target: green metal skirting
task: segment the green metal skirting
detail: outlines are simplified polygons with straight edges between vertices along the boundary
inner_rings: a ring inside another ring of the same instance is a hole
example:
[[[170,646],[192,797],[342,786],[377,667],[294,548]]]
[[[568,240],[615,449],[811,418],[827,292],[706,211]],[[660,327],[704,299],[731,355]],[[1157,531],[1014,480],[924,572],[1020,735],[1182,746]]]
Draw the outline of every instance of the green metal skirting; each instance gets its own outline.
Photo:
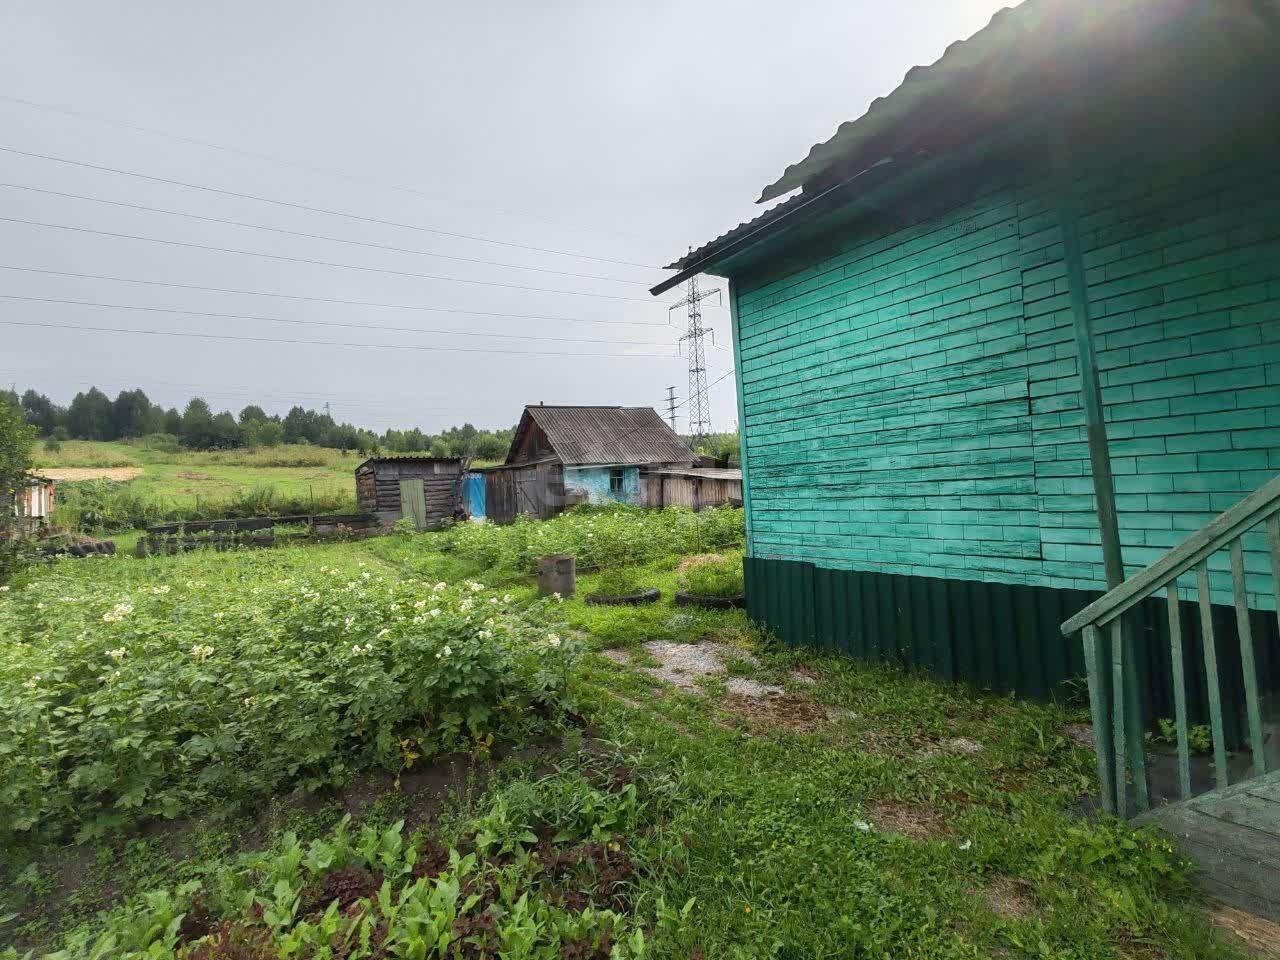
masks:
[[[799,561],[745,558],[747,609],[753,621],[768,628],[782,642],[923,670],[944,680],[963,682],[1000,693],[1011,692],[1031,699],[1084,700],[1084,659],[1080,639],[1063,639],[1059,625],[1099,596],[1099,592],[830,569]],[[1174,716],[1167,616],[1163,599],[1151,599],[1134,611],[1137,657],[1141,663],[1143,719],[1146,724]],[[1234,613],[1230,607],[1214,607],[1228,742],[1243,743],[1243,694]],[[1181,604],[1191,722],[1207,723],[1207,702],[1198,613],[1194,604]],[[1264,690],[1280,690],[1280,641],[1275,614],[1256,610],[1251,620],[1260,657],[1259,678]]]

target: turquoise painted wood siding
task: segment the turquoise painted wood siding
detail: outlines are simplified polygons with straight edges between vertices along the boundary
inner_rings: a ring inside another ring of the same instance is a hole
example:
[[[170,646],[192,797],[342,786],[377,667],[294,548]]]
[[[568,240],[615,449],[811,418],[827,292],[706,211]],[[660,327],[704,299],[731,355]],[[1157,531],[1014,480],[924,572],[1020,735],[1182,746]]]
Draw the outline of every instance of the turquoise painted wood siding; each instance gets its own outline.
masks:
[[[810,561],[821,567],[1093,590],[1104,585],[1059,230],[1042,171],[1023,163],[1019,180],[993,173],[947,210],[902,227],[864,226],[734,276],[742,418],[751,490],[751,548],[755,557]],[[1231,162],[1102,158],[1106,173],[1086,172],[1081,179],[1082,231],[1126,563],[1139,569],[1280,470],[1280,205],[1269,155],[1237,155]],[[1253,542],[1246,561],[1259,595],[1270,593],[1262,545]],[[1214,582],[1225,599],[1230,585],[1224,565]]]

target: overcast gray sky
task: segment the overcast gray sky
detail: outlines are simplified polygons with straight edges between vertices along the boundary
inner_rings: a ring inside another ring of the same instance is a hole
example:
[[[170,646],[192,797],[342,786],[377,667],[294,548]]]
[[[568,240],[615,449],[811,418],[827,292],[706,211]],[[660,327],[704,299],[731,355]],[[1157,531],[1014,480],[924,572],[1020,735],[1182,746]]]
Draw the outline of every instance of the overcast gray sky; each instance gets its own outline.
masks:
[[[935,60],[949,43],[976,32],[1004,2],[985,0],[667,2],[284,2],[0,1],[0,266],[0,382],[39,389],[61,402],[93,383],[109,393],[138,385],[167,406],[201,394],[217,409],[332,405],[334,417],[373,427],[510,426],[524,403],[660,405],[670,383],[685,397],[687,374],[665,306],[646,294],[664,262],[761,211],[752,204],[762,186],[897,84],[910,66]],[[395,349],[221,340],[16,325],[12,322],[256,338],[394,344]],[[128,204],[442,255],[428,256],[142,211]],[[731,376],[712,390],[713,427],[724,430],[737,419]],[[59,162],[49,156],[280,201],[270,203]],[[705,314],[719,344],[728,346],[728,311],[711,306]],[[732,368],[730,351],[711,348],[707,362],[713,382]],[[393,224],[323,214],[283,204],[318,207]],[[175,245],[171,242],[269,254],[256,256]],[[147,283],[62,276],[32,270],[94,275]],[[303,298],[196,290],[192,286]],[[164,244],[83,230],[156,238]],[[174,309],[242,317],[180,315]],[[323,299],[407,307],[323,303]],[[50,299],[116,306],[35,302]]]

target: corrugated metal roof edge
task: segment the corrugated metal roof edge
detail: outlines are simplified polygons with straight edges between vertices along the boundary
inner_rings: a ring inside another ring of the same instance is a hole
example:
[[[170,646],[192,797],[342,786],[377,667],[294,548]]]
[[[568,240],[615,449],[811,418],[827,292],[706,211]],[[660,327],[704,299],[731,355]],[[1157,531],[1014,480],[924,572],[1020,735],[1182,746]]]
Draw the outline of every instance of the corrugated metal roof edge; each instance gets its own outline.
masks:
[[[989,31],[1001,26],[1005,18],[1011,15],[1030,17],[1030,12],[1043,10],[1048,0],[1027,0],[1018,8],[1003,7],[994,14],[986,25],[967,38],[950,43],[939,58],[929,65],[919,64],[908,69],[898,86],[884,96],[874,99],[862,115],[842,123],[828,140],[815,143],[803,159],[786,167],[781,177],[763,189],[757,203],[767,202],[803,186],[803,181],[826,167],[835,157],[849,149],[848,139],[856,127],[888,113],[902,113],[898,108],[903,100],[916,100],[916,88],[924,81],[931,80],[930,73],[950,59],[955,59],[958,55],[972,53],[976,47],[982,47],[976,59],[983,59],[992,42]]]
[[[729,246],[738,244],[753,233],[766,231],[810,202],[828,193],[811,194],[812,180],[897,125],[908,122],[917,110],[937,94],[940,87],[950,91],[955,85],[955,74],[982,65],[1010,44],[1014,47],[1046,19],[1068,7],[1060,0],[1028,0],[1019,7],[1000,9],[986,26],[968,38],[955,42],[932,65],[912,67],[896,90],[874,101],[864,115],[842,124],[828,141],[813,145],[805,159],[788,167],[782,178],[765,188],[758,202],[766,202],[801,187],[806,191],[728,231],[666,267],[683,271],[650,289],[656,296],[724,257]],[[1280,0],[1257,0],[1252,7],[1244,0],[1235,0],[1257,17],[1271,22],[1280,17]],[[1111,7],[1091,6],[1111,16],[1152,5],[1153,0],[1126,0]],[[1187,0],[1161,9],[1165,14],[1191,10],[1209,16],[1194,0]],[[855,179],[890,157],[883,157],[865,163]],[[1225,8],[1218,12],[1229,20],[1232,12]]]

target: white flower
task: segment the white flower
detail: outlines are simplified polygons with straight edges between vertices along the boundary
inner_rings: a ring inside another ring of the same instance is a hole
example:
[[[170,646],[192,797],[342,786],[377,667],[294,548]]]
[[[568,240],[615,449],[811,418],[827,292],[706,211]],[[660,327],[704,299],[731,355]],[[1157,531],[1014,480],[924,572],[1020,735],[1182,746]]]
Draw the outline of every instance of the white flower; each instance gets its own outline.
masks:
[[[107,656],[117,661],[124,658],[127,654],[127,649],[123,647],[118,648],[107,651]]]
[[[547,634],[546,641],[547,645],[553,648],[558,648],[561,644],[561,638],[557,635],[553,633]]]
[[[445,657],[451,656],[452,652],[451,648],[449,645],[445,645],[442,651]]]
[[[366,571],[361,574],[362,579],[366,579],[366,580],[371,578],[371,574],[367,571]]]
[[[190,653],[197,661],[203,663],[208,657],[214,653],[214,648],[210,647],[212,646],[196,644],[191,649]]]
[[[482,630],[478,632],[478,637],[482,639],[487,639],[492,637],[492,632],[488,630]]]
[[[255,705],[257,701],[257,698],[253,696],[247,696],[243,699],[243,703],[245,707],[251,707]]]
[[[34,608],[38,610],[42,610],[46,607],[45,606],[43,602],[38,602]]]
[[[382,638],[386,637],[390,632],[390,628],[384,628],[378,632],[377,637]]]
[[[553,592],[551,596],[554,601],[558,602],[563,599],[559,592]]]
[[[359,655],[365,652],[363,648],[358,644],[352,645],[352,655]]]
[[[420,610],[425,609],[427,602],[426,600],[417,600],[413,605],[415,609]]]
[[[344,619],[344,627],[349,630],[353,625],[355,621],[355,618],[349,616]]]
[[[34,689],[37,685],[40,679],[39,675],[33,675],[28,680],[23,683],[23,687],[27,689]]]
[[[5,593],[10,592],[10,587],[6,585],[7,586],[0,586],[0,593]]]
[[[429,616],[436,617],[440,616],[441,612],[439,608],[434,608],[429,611]]]
[[[958,849],[962,851],[968,851],[972,846],[972,841],[969,839],[967,839],[962,842],[958,844]]]
[[[510,603],[513,599],[512,595],[508,593],[503,595],[502,600],[505,603]]]
[[[479,592],[484,589],[484,585],[481,583],[472,581],[468,584],[469,588],[472,592]]]
[[[459,607],[463,612],[470,610],[473,605],[473,601],[469,599],[465,599],[460,602]]]
[[[125,603],[118,603],[109,611],[102,616],[102,621],[110,623],[119,622],[125,618],[128,614],[132,613],[134,609],[133,605]]]
[[[224,617],[224,612],[218,611],[213,614],[213,619],[218,620],[222,620]]]
[[[437,592],[445,590],[448,584],[442,581],[436,583],[432,588],[433,592]]]
[[[872,828],[871,824],[864,820],[858,820],[854,822],[854,827],[861,832],[870,832]]]
[[[412,623],[416,625],[420,625],[425,623],[426,618],[420,615],[412,617]]]
[[[493,605],[498,604],[499,600],[495,597],[490,597],[488,602]]]
[[[171,590],[170,586],[166,584],[152,588],[152,594],[159,595],[168,594]]]
[[[362,568],[368,565],[365,561],[359,561],[357,565]]]

